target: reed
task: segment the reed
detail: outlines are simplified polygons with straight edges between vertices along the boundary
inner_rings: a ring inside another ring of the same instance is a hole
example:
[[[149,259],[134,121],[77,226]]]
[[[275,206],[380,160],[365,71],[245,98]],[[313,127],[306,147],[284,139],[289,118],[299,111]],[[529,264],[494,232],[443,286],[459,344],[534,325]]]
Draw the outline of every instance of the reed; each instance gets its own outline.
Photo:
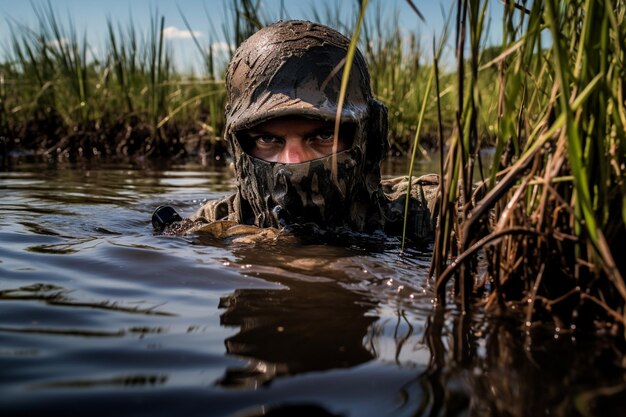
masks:
[[[382,1],[374,1],[370,7],[362,24],[363,35],[360,41],[360,48],[363,52],[370,72],[372,88],[377,98],[388,107],[391,151],[393,155],[404,155],[416,149],[420,158],[430,158],[428,151],[437,147],[436,134],[439,123],[435,106],[436,98],[429,85],[433,69],[433,58],[425,53],[425,41],[419,31],[402,29],[395,23],[399,21],[399,10],[384,11],[388,4]],[[445,117],[441,121],[446,131],[451,131],[453,123],[453,108],[456,92],[452,77],[448,74],[444,81],[446,85],[441,95],[441,103]],[[337,23],[339,15],[328,10],[324,13],[318,12],[313,14],[318,18],[325,16],[331,25],[346,26],[345,33],[353,33],[355,30],[346,25]],[[447,28],[441,28],[441,38],[446,37]],[[443,44],[438,51],[432,51],[443,55]],[[421,15],[417,7],[416,19],[421,19]],[[415,119],[418,114],[422,114],[422,118]],[[416,141],[415,132],[419,130]]]
[[[444,305],[451,280],[454,284],[454,295],[465,312],[479,299],[490,309],[507,315],[522,311],[522,320],[529,328],[547,320],[560,330],[584,327],[624,330],[626,322],[626,259],[617,252],[626,245],[626,103],[625,99],[626,11],[623,0],[590,0],[517,2],[506,0],[502,25],[503,45],[487,47],[486,0],[457,0],[449,17],[455,24],[456,71],[446,71],[440,60],[448,29],[442,28],[439,45],[428,60],[421,34],[414,31],[408,40],[393,22],[397,12],[384,12],[382,2],[373,0],[355,28],[361,5],[346,19],[337,5],[311,9],[314,20],[333,25],[347,34],[362,32],[356,39],[369,65],[374,93],[389,107],[392,150],[397,153],[411,152],[411,165],[418,156],[428,157],[424,140],[442,148],[440,207],[432,268],[439,303]],[[200,76],[183,74],[173,66],[169,47],[163,36],[165,18],[154,12],[147,37],[137,32],[132,22],[125,28],[109,20],[107,49],[96,57],[70,17],[63,22],[49,4],[35,9],[38,31],[13,22],[7,62],[0,64],[0,132],[3,156],[15,149],[45,150],[49,155],[170,156],[223,147],[224,67],[216,62],[213,49],[194,39],[205,64]],[[245,38],[274,19],[260,14],[257,0],[232,0],[229,17],[222,31],[232,53]],[[487,168],[481,159],[481,148],[494,145],[495,165]]]
[[[51,3],[34,9],[38,23],[35,30],[22,26],[19,22],[11,22],[13,28],[2,70],[3,86],[0,107],[4,153],[14,150],[33,150],[55,156],[172,156],[186,153],[223,152],[224,146],[221,140],[224,118],[225,91],[223,81],[226,61],[216,59],[211,40],[224,38],[231,54],[245,38],[263,26],[286,15],[282,8],[278,17],[263,13],[257,0],[233,0],[225,4],[226,20],[221,30],[211,23],[211,14],[207,11],[209,46],[203,45],[195,38],[198,53],[205,65],[199,75],[184,74],[174,67],[169,43],[162,37],[166,19],[154,11],[148,33],[139,33],[132,20],[124,25],[109,19],[106,44],[101,52],[95,54],[70,17],[60,20]],[[424,53],[423,41],[419,32],[411,33],[409,40],[394,24],[398,11],[385,12],[383,1],[373,1],[369,12],[365,15],[359,45],[370,67],[375,94],[390,110],[390,139],[393,154],[406,154],[412,147],[416,126],[415,116],[419,111],[433,64]],[[313,19],[336,27],[348,35],[353,32],[355,19],[342,12],[338,1],[323,8],[314,3],[311,13]],[[435,139],[439,121],[436,113],[434,92],[430,91],[419,140],[419,157],[427,156],[426,149],[437,145]],[[457,93],[452,74],[443,74],[441,100],[444,130],[451,131]],[[353,15],[358,15],[358,5],[354,5]]]
[[[529,9],[512,1],[506,2],[503,43],[499,55],[486,63],[481,55],[480,40],[484,33],[485,1],[459,0],[457,4],[457,30],[458,88],[457,119],[443,170],[444,186],[441,195],[441,212],[433,265],[439,303],[445,303],[448,282],[454,278],[455,295],[466,312],[477,295],[488,308],[506,314],[518,314],[530,331],[537,323],[552,322],[556,332],[583,328],[622,331],[626,322],[626,287],[624,280],[626,264],[619,252],[626,242],[625,133],[624,68],[626,21],[623,1],[579,0],[558,4],[554,0],[534,1]],[[480,73],[496,68],[498,84],[496,162],[489,175],[477,184],[471,183],[476,169],[480,169],[480,137],[475,128],[484,106],[480,105],[484,92],[480,87]],[[485,253],[487,264],[483,271],[477,267],[480,253]],[[469,75],[465,74],[464,52],[469,52]]]
[[[216,68],[212,49],[201,53],[206,66],[204,75],[197,76],[182,73],[173,67],[171,47],[164,38],[165,17],[155,11],[151,18],[148,34],[139,33],[131,20],[126,27],[109,19],[107,44],[103,53],[94,56],[84,34],[80,36],[70,15],[66,20],[59,19],[51,4],[41,7],[33,6],[39,30],[33,30],[13,21],[12,36],[1,71],[0,120],[2,130],[3,156],[12,151],[31,150],[61,157],[122,156],[147,156],[170,157],[190,152],[202,154],[209,149],[220,155],[225,149],[219,142],[224,122],[224,105],[223,68]],[[233,49],[244,39],[263,25],[256,9],[257,3],[245,0],[232,0],[231,19],[223,28],[228,43]]]

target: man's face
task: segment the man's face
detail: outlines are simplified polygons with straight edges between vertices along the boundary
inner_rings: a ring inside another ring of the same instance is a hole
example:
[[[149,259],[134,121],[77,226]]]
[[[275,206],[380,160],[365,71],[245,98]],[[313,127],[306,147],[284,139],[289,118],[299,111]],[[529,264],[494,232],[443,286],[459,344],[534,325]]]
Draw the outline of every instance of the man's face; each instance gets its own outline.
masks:
[[[238,137],[244,151],[253,157],[270,162],[289,163],[301,163],[331,155],[333,150],[334,134],[335,123],[295,116],[288,116],[269,120],[239,133]],[[342,126],[337,143],[337,152],[348,149],[352,144],[352,134],[346,126]]]

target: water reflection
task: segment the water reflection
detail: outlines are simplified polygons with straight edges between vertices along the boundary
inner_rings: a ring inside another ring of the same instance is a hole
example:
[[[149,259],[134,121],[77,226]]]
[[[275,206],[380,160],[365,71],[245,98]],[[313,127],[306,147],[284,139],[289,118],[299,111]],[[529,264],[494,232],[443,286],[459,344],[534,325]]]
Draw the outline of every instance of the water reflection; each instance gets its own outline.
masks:
[[[363,344],[369,325],[378,318],[368,315],[372,301],[348,291],[333,283],[319,284],[300,282],[290,282],[289,289],[269,290],[253,290],[241,289],[220,300],[220,308],[226,309],[219,318],[222,325],[239,327],[239,333],[224,340],[228,354],[251,358],[246,368],[230,369],[218,384],[228,386],[257,386],[279,376],[354,366],[372,359],[373,355]]]
[[[152,387],[165,384],[168,378],[163,375],[150,375],[134,374],[126,376],[106,379],[80,379],[65,381],[56,381],[44,384],[33,385],[33,389],[80,389],[116,386],[128,388],[137,387]]]
[[[276,289],[251,289],[241,288],[220,299],[219,308],[224,310],[220,316],[220,325],[237,328],[238,332],[224,341],[227,353],[249,360],[246,366],[228,369],[218,385],[233,387],[255,387],[269,382],[278,377],[316,371],[351,367],[371,360],[375,357],[364,343],[370,327],[378,319],[375,308],[378,302],[371,297],[347,289],[340,283],[346,278],[345,270],[335,268],[340,263],[349,264],[351,252],[325,246],[305,245],[298,247],[291,244],[288,248],[270,245],[264,249],[241,246],[234,251],[236,257],[232,267],[243,268],[245,273],[281,285]],[[273,254],[268,258],[267,251]],[[318,256],[311,257],[312,252]]]
[[[96,302],[90,302],[75,300],[70,297],[72,291],[56,285],[38,283],[29,286],[12,289],[0,290],[0,301],[9,301],[13,300],[28,301],[40,301],[52,306],[83,308],[99,310],[104,310],[134,314],[165,316],[174,316],[174,314],[164,311],[159,310],[156,306],[146,308],[139,306],[134,306],[130,307],[121,305],[114,301],[107,300]],[[48,329],[45,332],[58,333],[60,332]],[[122,331],[113,333],[115,335],[124,335]],[[80,331],[69,331],[73,334],[80,334]],[[33,329],[28,329],[27,332],[38,332]],[[89,335],[95,334],[90,331]],[[106,336],[112,333],[105,333]]]
[[[452,316],[437,310],[429,319],[426,336],[432,359],[428,369],[421,377],[432,393],[432,404],[439,414],[455,415],[459,409],[471,415],[529,417],[538,415],[569,416],[623,416],[626,409],[626,376],[623,352],[611,339],[602,340],[590,334],[588,340],[579,340],[571,334],[558,334],[543,328],[527,332],[519,328],[514,321],[473,319],[466,316]]]
[[[529,334],[506,321],[486,321],[480,316],[459,316],[454,308],[432,311],[432,292],[425,276],[429,263],[428,253],[411,252],[400,258],[397,241],[343,242],[339,246],[286,242],[240,246],[208,239],[154,237],[149,224],[150,212],[161,203],[174,203],[185,214],[191,214],[205,199],[222,195],[232,187],[230,172],[221,168],[208,172],[199,167],[139,167],[117,166],[65,168],[21,166],[14,172],[0,172],[0,277],[0,415],[73,415],[78,409],[93,416],[101,415],[270,416],[449,416],[624,415],[626,400],[626,373],[622,347],[596,339],[575,339],[563,330],[535,329]]]

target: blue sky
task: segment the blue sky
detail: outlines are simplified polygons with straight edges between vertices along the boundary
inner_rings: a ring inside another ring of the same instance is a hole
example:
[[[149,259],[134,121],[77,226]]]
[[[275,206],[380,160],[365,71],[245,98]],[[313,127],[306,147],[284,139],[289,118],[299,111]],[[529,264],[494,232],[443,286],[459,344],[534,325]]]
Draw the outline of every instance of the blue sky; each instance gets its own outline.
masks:
[[[201,44],[208,45],[211,39],[216,49],[223,47],[225,42],[222,27],[230,11],[232,0],[49,0],[58,16],[64,22],[70,15],[80,35],[85,32],[94,54],[105,49],[107,38],[107,18],[125,27],[131,19],[139,33],[148,33],[151,18],[157,10],[159,15],[165,16],[165,33],[172,48],[177,68],[186,70],[200,67],[200,54],[189,35],[181,14],[185,16]],[[426,50],[430,48],[433,34],[439,35],[443,22],[441,9],[450,10],[451,1],[413,0],[425,18],[424,22],[418,19],[405,0],[370,0],[370,13],[380,2],[386,22],[397,24],[407,35],[411,32],[418,32],[425,43]],[[341,11],[344,21],[354,20],[354,0],[260,0],[260,14],[272,20],[279,20],[282,3],[288,18],[313,19],[312,9],[315,3],[320,11],[327,6],[334,10],[338,7]],[[10,38],[10,25],[6,22],[17,22],[35,29],[37,21],[32,5],[46,6],[48,0],[0,0],[0,61],[6,61],[7,42]],[[491,0],[489,4],[489,12],[493,19],[490,28],[490,42],[500,42],[501,24],[499,16],[501,12],[500,1]]]

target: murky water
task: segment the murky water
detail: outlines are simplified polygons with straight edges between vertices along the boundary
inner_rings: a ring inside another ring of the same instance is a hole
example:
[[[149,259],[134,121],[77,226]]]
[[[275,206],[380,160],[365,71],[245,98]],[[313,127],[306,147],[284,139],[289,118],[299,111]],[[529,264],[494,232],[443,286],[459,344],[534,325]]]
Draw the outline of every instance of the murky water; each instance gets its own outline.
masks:
[[[355,244],[348,247],[267,242],[252,246],[232,245],[199,237],[171,238],[153,235],[150,222],[151,211],[160,204],[172,204],[188,216],[206,199],[220,197],[232,189],[232,177],[226,167],[177,166],[145,167],[100,164],[63,167],[21,163],[0,174],[0,415],[298,416],[553,415],[623,415],[626,405],[626,375],[622,356],[609,342],[581,341],[567,334],[539,333],[530,337],[507,323],[485,323],[479,318],[460,317],[453,309],[434,316],[427,273],[430,253],[413,251],[401,258],[395,238],[377,247]]]

